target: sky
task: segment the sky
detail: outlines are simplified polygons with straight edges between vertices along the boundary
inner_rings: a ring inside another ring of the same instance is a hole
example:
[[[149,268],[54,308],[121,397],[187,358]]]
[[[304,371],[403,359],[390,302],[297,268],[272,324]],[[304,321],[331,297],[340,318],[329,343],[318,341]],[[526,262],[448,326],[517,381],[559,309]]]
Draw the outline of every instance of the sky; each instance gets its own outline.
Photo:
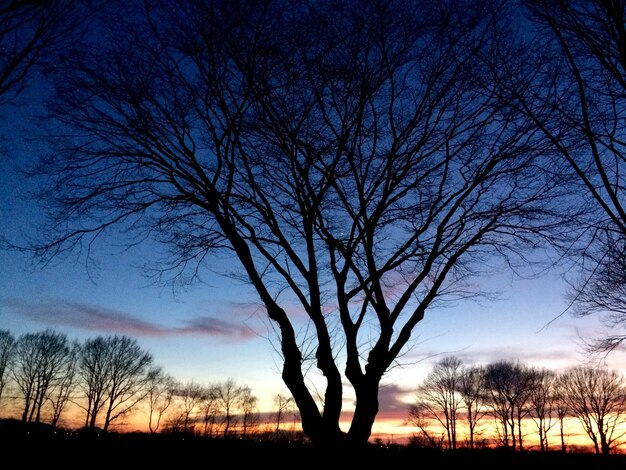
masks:
[[[248,385],[260,399],[261,410],[270,410],[275,393],[289,394],[280,377],[280,358],[275,351],[267,321],[252,289],[226,276],[208,273],[203,282],[179,289],[154,285],[145,275],[143,267],[160,249],[150,242],[128,249],[110,238],[95,246],[93,254],[95,265],[86,265],[82,257],[71,257],[43,266],[28,253],[6,249],[0,250],[0,329],[9,329],[15,336],[51,328],[80,340],[99,335],[120,334],[136,338],[140,345],[152,353],[155,363],[180,380],[207,383],[233,378],[239,383]],[[436,360],[447,354],[454,354],[469,364],[483,364],[501,359],[519,360],[527,364],[552,368],[564,368],[589,360],[582,349],[581,337],[592,337],[603,332],[597,318],[576,318],[567,313],[566,286],[557,268],[535,279],[515,280],[505,273],[480,280],[484,287],[501,291],[500,300],[466,301],[429,311],[416,329],[412,347],[384,377],[380,392],[381,410],[373,431],[400,432],[416,387]],[[38,184],[24,177],[17,169],[33,162],[46,148],[29,140],[32,124],[39,104],[45,99],[46,85],[35,78],[31,88],[0,115],[0,133],[3,137],[0,161],[0,234],[19,244],[36,235],[43,208],[30,194]],[[626,355],[618,350],[606,359],[608,367],[626,370]],[[238,261],[225,257],[215,263],[227,267]],[[353,405],[349,393],[344,406],[348,412]]]
[[[152,284],[141,269],[158,248],[150,243],[126,250],[110,241],[98,247],[93,255],[97,266],[87,266],[83,259],[70,258],[42,266],[27,253],[11,250],[0,250],[0,329],[8,329],[15,335],[52,328],[80,340],[99,335],[122,334],[137,338],[139,344],[153,354],[155,362],[181,381],[208,383],[233,378],[239,383],[249,385],[260,399],[260,408],[270,411],[275,393],[289,394],[280,377],[280,358],[275,352],[264,314],[252,289],[230,278],[214,274],[206,276],[203,282],[179,290]],[[499,300],[466,301],[427,312],[425,319],[417,326],[412,346],[386,375],[380,393],[381,411],[373,432],[403,433],[403,422],[417,386],[434,362],[447,354],[455,354],[469,364],[482,364],[501,359],[519,360],[527,364],[558,369],[578,364],[588,359],[582,349],[581,336],[589,337],[602,332],[597,318],[575,318],[568,314],[557,317],[567,306],[565,295],[566,287],[558,270],[535,279],[517,280],[503,274],[480,280],[484,285],[501,292]],[[2,161],[0,200],[1,217],[13,240],[22,240],[33,235],[41,207],[27,196],[30,183],[14,171],[15,159]],[[626,368],[625,354],[617,352],[606,358],[610,368]],[[353,404],[348,393],[344,409],[349,411]],[[219,261],[226,266],[237,261],[228,258]],[[30,157],[21,154],[20,161]]]
[[[209,383],[232,378],[251,387],[266,411],[271,409],[274,394],[289,394],[280,377],[280,361],[264,313],[253,290],[240,282],[214,273],[207,273],[202,282],[183,288],[155,285],[145,274],[144,267],[160,248],[150,241],[128,250],[112,236],[94,247],[92,264],[78,256],[55,260],[44,267],[28,253],[12,250],[0,250],[0,329],[8,329],[15,335],[52,328],[80,340],[98,335],[121,334],[136,338],[141,346],[153,353],[155,362],[179,380]],[[455,354],[469,364],[482,364],[501,359],[519,360],[529,365],[563,368],[589,360],[582,348],[581,337],[592,337],[603,332],[597,318],[576,318],[567,313],[559,316],[567,308],[566,285],[557,268],[535,279],[518,280],[505,273],[479,279],[480,287],[500,291],[499,300],[466,301],[428,311],[423,321],[418,324],[412,346],[386,375],[380,392],[381,410],[374,431],[403,432],[408,403],[413,399],[415,389],[434,362],[447,354]],[[36,102],[46,93],[30,91],[1,121],[5,155],[0,160],[0,206],[1,234],[17,244],[36,236],[43,207],[31,194],[38,184],[24,176],[18,170],[33,161],[44,149],[28,140]],[[626,369],[626,355],[618,351],[605,359],[610,368]],[[214,264],[227,267],[238,261],[225,256]],[[344,407],[349,413],[354,401],[348,391]]]

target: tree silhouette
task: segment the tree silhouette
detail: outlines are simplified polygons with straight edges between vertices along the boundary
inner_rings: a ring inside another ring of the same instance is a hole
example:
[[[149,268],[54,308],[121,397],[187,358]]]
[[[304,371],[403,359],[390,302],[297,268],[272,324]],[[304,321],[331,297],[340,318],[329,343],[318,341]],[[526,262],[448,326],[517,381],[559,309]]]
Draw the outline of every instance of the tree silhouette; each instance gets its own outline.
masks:
[[[565,428],[565,418],[569,416],[570,412],[568,401],[566,398],[568,391],[568,381],[566,375],[562,374],[559,374],[556,379],[553,385],[553,390],[554,396],[556,417],[557,417],[559,424],[559,429],[561,445],[561,452],[566,453]]]
[[[63,370],[60,375],[56,385],[53,391],[48,398],[52,409],[52,415],[50,423],[53,427],[57,427],[62,414],[66,408],[68,403],[75,397],[73,395],[77,386],[76,380],[77,376],[77,365],[80,352],[80,347],[79,343],[75,341],[69,347],[68,353],[63,366]]]
[[[2,395],[7,384],[7,381],[14,357],[15,353],[15,339],[9,330],[0,330],[0,402],[1,404]]]
[[[480,367],[466,367],[462,372],[458,384],[458,392],[466,410],[467,416],[467,420],[469,447],[474,449],[475,440],[478,424],[485,414],[486,391],[485,388],[485,371]]]
[[[228,379],[216,387],[216,391],[219,407],[223,417],[223,435],[224,437],[228,436],[229,432],[232,432],[231,427],[236,426],[238,418],[237,412],[240,407],[244,394],[244,388],[240,386],[232,379]]]
[[[212,385],[205,387],[204,393],[201,405],[201,410],[203,417],[204,427],[203,434],[206,436],[213,436],[214,430],[220,410],[219,397],[218,389],[220,385]]]
[[[540,447],[541,451],[549,451],[548,433],[556,423],[553,419],[556,398],[555,387],[556,374],[553,372],[544,368],[545,369],[531,369],[528,371],[530,375],[530,380],[528,398],[529,409],[531,418],[535,421],[538,431]]]
[[[518,446],[519,450],[523,450],[523,443],[522,420],[528,413],[527,403],[531,384],[529,371],[522,365],[505,361],[499,361],[488,365],[485,369],[485,385],[490,395],[490,404],[494,418],[499,421],[499,430],[503,444],[508,448],[510,444],[514,450]]]
[[[163,417],[172,404],[176,387],[175,380],[164,372],[161,367],[155,367],[148,372],[147,381],[147,396],[149,408],[149,421],[148,426],[150,433],[155,434],[159,429]]]
[[[293,400],[291,397],[287,397],[281,394],[277,394],[274,396],[275,414],[275,437],[278,438],[280,434],[280,429],[281,423],[283,423],[285,419],[285,415],[291,411],[293,406]]]
[[[619,373],[600,368],[582,367],[576,367],[563,374],[563,379],[568,388],[564,397],[572,414],[578,418],[585,431],[593,443],[596,453],[608,454],[624,435],[622,427],[626,421],[626,389],[624,379]]]
[[[420,404],[419,408],[427,417],[440,423],[446,433],[446,441],[448,449],[457,449],[457,416],[461,410],[462,398],[459,392],[463,370],[461,361],[455,357],[446,357],[435,364],[420,387],[417,394],[417,400]]]
[[[28,422],[41,423],[43,406],[48,399],[52,390],[64,381],[66,368],[66,361],[69,355],[69,346],[67,338],[64,334],[56,333],[50,329],[43,332],[24,334],[17,340],[14,365],[12,369],[12,377],[18,388],[23,402],[22,422]]]
[[[252,285],[279,334],[283,378],[300,411],[304,433],[318,443],[366,443],[378,410],[378,387],[385,372],[410,345],[413,330],[433,304],[478,295],[470,279],[492,271],[499,258],[514,266],[552,225],[551,202],[555,176],[539,171],[544,142],[532,120],[503,108],[489,78],[508,58],[501,2],[323,1],[310,4],[278,0],[260,4],[193,0],[185,3],[153,0],[106,25],[115,41],[90,43],[58,80],[50,117],[65,130],[41,170],[54,185],[43,192],[53,196],[50,238],[39,246],[43,258],[91,244],[103,232],[113,228],[136,229],[139,236],[152,235],[173,249],[161,269],[162,276],[180,281],[195,277],[215,252],[227,252],[240,262],[231,273]],[[347,436],[339,429],[345,378],[356,394],[356,409]],[[326,381],[321,407],[307,384],[310,358]],[[285,308],[296,301],[308,324]],[[314,344],[314,355],[305,358],[300,344]],[[337,358],[346,358],[343,372]]]
[[[445,439],[445,435],[437,436],[432,432],[431,427],[433,419],[432,414],[424,405],[424,403],[419,401],[409,406],[408,423],[418,428],[426,444],[435,448],[443,448]]]
[[[252,390],[248,386],[244,386],[240,389],[242,390],[240,404],[242,428],[242,436],[246,437],[252,428],[258,425],[259,421],[259,417],[257,407],[258,398],[252,394]]]
[[[621,175],[626,156],[622,123],[626,115],[624,95],[626,88],[625,3],[600,0],[576,0],[564,2],[545,0],[526,0],[528,19],[524,36],[526,40],[519,50],[518,58],[507,66],[507,73],[499,77],[497,85],[505,103],[533,120],[536,126],[551,141],[552,170],[562,175],[564,183],[571,188],[570,204],[579,207],[578,216],[567,220],[577,236],[565,247],[580,268],[580,279],[572,280],[571,300],[578,315],[601,314],[610,331],[606,337],[590,344],[592,350],[611,351],[626,338],[622,331],[626,317],[626,208],[624,204],[624,185]]]
[[[50,64],[51,60],[50,54],[61,47],[68,45],[69,33],[76,28],[78,21],[76,15],[75,2],[71,0],[43,1],[20,1],[16,0],[3,2],[0,6],[0,105],[7,103],[22,91],[26,85],[27,78],[36,65]]]
[[[180,408],[177,415],[172,419],[169,427],[171,431],[177,432],[181,432],[194,435],[198,409],[202,403],[206,396],[206,390],[200,384],[190,381],[183,385],[179,385],[175,392],[175,396],[178,400]]]
[[[85,409],[87,413],[85,427],[94,430],[102,411],[104,414],[102,428],[105,433],[114,421],[131,412],[136,406],[148,394],[149,375],[152,359],[151,355],[141,349],[136,340],[123,336],[100,337],[86,341],[82,348],[79,363],[79,373],[87,403]]]

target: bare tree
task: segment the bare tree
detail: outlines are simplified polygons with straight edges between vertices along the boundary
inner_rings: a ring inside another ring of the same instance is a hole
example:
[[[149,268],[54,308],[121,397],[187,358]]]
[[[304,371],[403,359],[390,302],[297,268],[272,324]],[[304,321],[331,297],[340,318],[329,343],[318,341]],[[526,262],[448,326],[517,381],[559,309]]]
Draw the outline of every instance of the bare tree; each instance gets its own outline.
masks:
[[[85,429],[95,430],[99,414],[101,410],[105,405],[110,378],[109,367],[110,366],[107,356],[107,343],[105,337],[96,337],[98,338],[86,340],[81,349],[78,365],[79,385],[83,392],[86,402],[83,407],[86,412],[85,425]]]
[[[283,423],[286,415],[290,412],[293,406],[293,400],[291,397],[287,397],[281,394],[277,394],[274,396],[275,414],[275,437],[278,438],[280,431],[281,423]]]
[[[0,402],[1,404],[2,395],[6,387],[9,374],[15,354],[15,339],[9,330],[0,330]]]
[[[24,404],[22,415],[22,422],[40,423],[43,406],[54,386],[62,380],[69,351],[68,341],[66,335],[48,330],[43,332],[24,334],[17,340],[15,362],[12,372],[12,377],[18,388]]]
[[[553,418],[556,406],[556,397],[555,392],[556,374],[549,370],[545,369],[529,369],[530,383],[528,400],[530,415],[537,426],[540,446],[541,451],[549,451],[548,433],[556,423]]]
[[[168,375],[159,367],[155,367],[148,372],[146,385],[149,410],[149,421],[148,426],[150,433],[154,434],[158,432],[163,417],[166,412],[171,406],[177,385],[174,379]]]
[[[428,445],[440,449],[444,447],[445,435],[435,436],[432,432],[431,428],[433,420],[432,415],[428,409],[420,402],[410,405],[407,423],[419,428],[421,441],[425,441]]]
[[[179,281],[195,277],[213,252],[228,250],[239,260],[241,269],[232,274],[253,285],[271,321],[276,323],[283,362],[282,376],[300,411],[304,431],[314,442],[345,442],[339,423],[344,397],[344,377],[354,390],[357,404],[346,440],[365,444],[378,411],[378,386],[384,373],[410,345],[413,330],[433,304],[478,295],[470,278],[493,270],[487,266],[501,256],[514,266],[552,225],[553,175],[541,172],[536,160],[543,157],[543,139],[530,119],[508,112],[487,78],[506,58],[506,40],[496,44],[505,33],[501,2],[326,1],[307,3],[276,0],[254,6],[207,0],[193,0],[182,5],[154,0],[114,23],[114,43],[96,42],[66,70],[57,84],[57,99],[50,106],[52,121],[66,129],[41,170],[55,184],[45,192],[53,196],[51,222],[39,252],[44,257],[86,245],[117,224],[151,234],[174,249],[161,274]],[[321,408],[305,377],[311,362],[304,361],[297,330],[306,325],[283,306],[295,299],[305,313],[316,366],[326,381]],[[344,371],[336,358],[345,357]]]
[[[568,380],[566,374],[559,374],[556,379],[554,385],[554,405],[557,419],[559,424],[559,428],[561,445],[561,450],[564,454],[566,452],[565,429],[565,419],[570,414],[567,397],[568,389]]]
[[[52,409],[52,417],[50,423],[53,427],[57,426],[63,412],[68,404],[72,399],[77,386],[76,380],[77,376],[77,366],[80,353],[80,344],[75,341],[69,346],[69,350],[63,364],[63,370],[59,376],[58,380],[50,394],[49,399]]]
[[[577,314],[600,314],[610,331],[606,337],[590,342],[591,350],[609,352],[625,340],[626,307],[626,213],[623,174],[626,152],[622,123],[626,117],[626,57],[623,39],[626,35],[624,1],[578,0],[558,2],[547,0],[525,0],[527,17],[517,59],[508,64],[503,73],[493,76],[506,106],[511,106],[535,122],[536,127],[550,140],[550,149],[555,155],[551,162],[552,171],[558,172],[571,190],[570,204],[580,207],[578,215],[567,220],[576,237],[566,248],[580,268],[580,277],[572,280],[571,300]]]
[[[243,387],[239,386],[233,379],[229,379],[218,385],[216,390],[220,409],[223,416],[223,436],[226,437],[232,430],[230,428],[236,426],[238,417],[237,416],[237,412],[241,404],[241,401],[243,397]]]
[[[247,386],[243,386],[242,389],[240,406],[242,423],[242,433],[243,437],[246,437],[251,429],[258,425],[259,421],[258,409],[257,406],[258,398],[252,394],[252,390]]]
[[[147,391],[147,375],[153,360],[149,353],[141,349],[136,340],[123,336],[107,337],[108,351],[107,357],[110,362],[108,369],[110,373],[109,387],[107,391],[107,401],[106,412],[102,431],[107,432],[110,424],[120,417],[126,415],[132,411],[140,401],[145,398]]]
[[[218,391],[219,385],[209,385],[205,390],[201,406],[201,412],[203,416],[204,428],[202,433],[206,436],[213,436],[218,416],[220,411],[219,400],[219,395]]]
[[[509,447],[509,439],[513,449],[517,447],[523,451],[523,441],[522,420],[528,413],[527,403],[530,389],[530,375],[525,367],[521,364],[504,361],[499,361],[485,366],[485,385],[491,397],[490,404],[494,418],[499,422],[499,429],[504,447]]]
[[[17,95],[26,85],[26,79],[36,65],[51,64],[52,60],[51,53],[70,43],[70,33],[76,28],[78,20],[76,2],[71,0],[39,1],[26,1],[12,0],[3,2],[0,6],[0,105],[5,103]]]
[[[577,417],[594,445],[596,453],[608,454],[617,445],[624,434],[622,428],[626,420],[626,390],[624,378],[618,372],[600,368],[584,367],[576,367],[563,374],[563,379],[567,387],[567,392],[564,397],[573,416]]]
[[[458,382],[458,392],[465,408],[467,415],[467,424],[469,435],[469,447],[474,449],[475,438],[479,421],[485,416],[485,403],[486,399],[485,394],[485,371],[480,367],[465,367],[462,372]]]
[[[148,392],[148,375],[152,360],[151,355],[141,349],[136,340],[123,336],[101,337],[87,341],[82,349],[79,367],[82,384],[87,401],[86,409],[87,413],[86,422],[86,427],[93,430],[101,413],[105,412],[102,424],[103,431],[107,432],[111,424],[116,420],[132,411]]]
[[[179,403],[180,409],[178,414],[175,418],[175,425],[171,427],[173,431],[191,434],[195,434],[195,426],[197,419],[197,414],[206,394],[204,387],[192,381],[190,381],[176,389],[175,395]]]
[[[431,418],[439,422],[446,432],[446,441],[448,449],[457,449],[457,416],[461,408],[462,400],[459,390],[463,369],[462,363],[457,357],[446,357],[435,364],[423,383],[418,389],[417,400],[422,406],[418,407]]]

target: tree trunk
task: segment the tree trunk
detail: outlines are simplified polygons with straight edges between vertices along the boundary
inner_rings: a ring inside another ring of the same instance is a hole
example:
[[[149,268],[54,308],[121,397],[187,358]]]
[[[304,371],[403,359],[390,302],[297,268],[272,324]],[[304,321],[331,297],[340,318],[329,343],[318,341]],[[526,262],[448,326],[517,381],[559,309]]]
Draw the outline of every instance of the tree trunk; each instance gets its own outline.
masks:
[[[356,406],[352,422],[348,434],[349,444],[353,446],[361,446],[366,444],[371,434],[371,430],[378,412],[379,411],[378,392],[380,377],[365,377],[361,383],[353,384],[356,396]]]
[[[606,437],[606,433],[601,430],[599,431],[600,437],[600,446],[602,455],[608,455],[610,452],[610,446],[608,442]]]

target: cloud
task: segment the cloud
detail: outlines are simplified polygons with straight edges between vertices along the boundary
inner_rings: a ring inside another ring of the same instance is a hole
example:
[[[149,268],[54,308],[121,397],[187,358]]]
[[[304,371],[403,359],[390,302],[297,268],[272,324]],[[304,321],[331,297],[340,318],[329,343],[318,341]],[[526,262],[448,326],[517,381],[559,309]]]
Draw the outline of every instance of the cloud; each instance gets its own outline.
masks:
[[[402,422],[406,419],[409,403],[413,400],[415,393],[415,389],[405,388],[395,384],[381,384],[378,394],[379,406],[379,412],[377,416],[377,420],[382,421],[389,421]],[[351,420],[353,416],[353,411],[344,411],[342,415],[342,419],[347,420]]]
[[[218,337],[234,340],[244,340],[254,337],[255,333],[242,322],[230,322],[209,316],[200,316],[184,321],[182,326],[170,327],[143,320],[127,313],[97,306],[63,300],[48,301],[36,304],[14,299],[9,299],[1,302],[9,311],[33,321],[43,323],[49,326],[65,326],[106,333],[113,333],[144,337],[193,336],[191,335]]]
[[[518,361],[530,365],[553,367],[557,365],[566,366],[577,364],[580,358],[576,351],[572,348],[553,346],[540,347],[531,345],[527,346],[518,344],[504,345],[489,347],[470,347],[454,350],[422,350],[416,349],[405,355],[404,359],[408,362],[423,363],[425,368],[429,368],[434,363],[447,356],[456,356],[466,364],[473,365],[485,364],[497,361]]]

